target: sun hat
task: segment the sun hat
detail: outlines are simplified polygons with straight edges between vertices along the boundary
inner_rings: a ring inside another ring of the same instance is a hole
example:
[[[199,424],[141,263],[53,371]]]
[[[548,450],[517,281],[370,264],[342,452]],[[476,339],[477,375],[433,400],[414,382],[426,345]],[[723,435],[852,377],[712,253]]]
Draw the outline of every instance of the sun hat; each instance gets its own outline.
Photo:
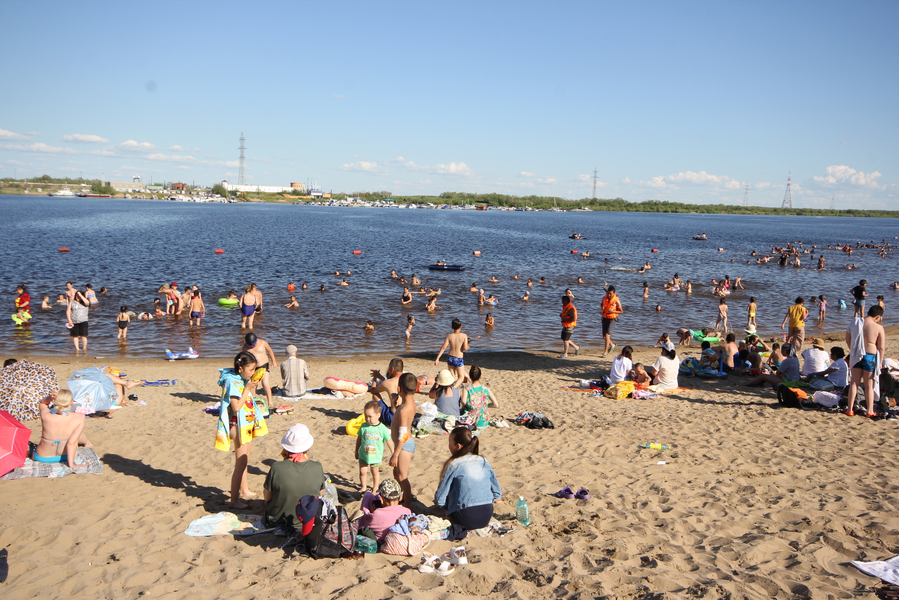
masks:
[[[291,344],[286,347],[286,352],[288,355],[292,355],[296,354],[298,350],[297,346]]]
[[[306,452],[313,446],[314,438],[310,433],[308,427],[302,424],[296,424],[290,428],[282,438],[281,443],[284,449],[289,453],[294,454]]]
[[[755,326],[750,324],[745,330],[745,332],[749,334],[753,334],[757,333],[756,327]]]
[[[386,500],[390,501],[399,500],[403,495],[402,489],[399,483],[393,478],[385,478],[380,484],[378,490],[378,494],[382,500]]]
[[[824,348],[824,341],[820,338],[815,338],[813,341],[812,346],[823,350]]]
[[[436,380],[436,384],[442,386],[447,386],[452,384],[455,380],[455,379],[448,369],[442,369],[438,374]]]

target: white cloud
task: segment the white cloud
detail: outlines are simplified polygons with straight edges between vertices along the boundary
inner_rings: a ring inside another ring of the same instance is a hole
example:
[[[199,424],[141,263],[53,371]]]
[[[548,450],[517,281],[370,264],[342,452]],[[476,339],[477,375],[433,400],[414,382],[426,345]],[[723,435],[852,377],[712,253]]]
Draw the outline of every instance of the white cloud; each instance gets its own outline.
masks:
[[[552,177],[548,177],[546,178],[538,179],[538,182],[548,184],[552,184],[557,182],[557,179]]]
[[[576,177],[577,181],[587,182],[591,180],[593,176],[586,174],[581,174]]]
[[[355,163],[344,163],[341,169],[348,171],[355,171],[373,173],[386,173],[386,167],[375,162],[363,161],[359,161]]]
[[[725,184],[732,180],[725,176],[718,176],[709,174],[705,171],[697,172],[687,171],[667,176],[665,179],[670,182],[684,182],[698,184],[704,184],[708,183],[719,184]]]
[[[124,151],[151,152],[155,150],[155,146],[153,144],[145,142],[138,142],[134,140],[127,140],[118,146],[119,149]]]
[[[763,190],[773,186],[772,185],[772,184],[768,182],[760,182],[755,184],[750,188],[754,187],[754,189],[759,190]]]
[[[239,161],[225,161],[224,166],[232,168],[238,168],[239,166]]]
[[[655,188],[665,188],[667,184],[666,184],[664,176],[657,176],[645,182],[641,182],[642,185],[644,185]]]
[[[26,141],[31,140],[29,136],[2,129],[0,129],[0,140],[13,141]]]
[[[186,152],[184,151],[186,150],[179,145],[174,145],[170,147],[167,149],[170,151],[182,152]]]
[[[80,143],[107,143],[110,141],[94,134],[73,134],[69,135],[64,135],[61,139],[62,141]]]
[[[186,162],[193,163],[197,162],[193,156],[173,155],[169,155],[161,153],[154,153],[145,157],[148,160],[170,162],[179,162],[184,163]]]
[[[813,177],[813,181],[829,184],[843,183],[848,182],[855,185],[879,189],[886,189],[877,183],[877,179],[883,175],[877,171],[865,173],[844,165],[834,165],[826,168],[826,176],[822,177],[817,176]]]
[[[724,185],[728,189],[739,189],[743,187],[743,183],[742,185],[741,182],[734,180],[730,180]]]
[[[28,152],[48,154],[71,154],[75,153],[74,149],[62,147],[55,147],[42,143],[36,143],[26,146],[11,144],[4,145],[6,149],[18,150]]]
[[[623,184],[630,184],[631,182],[632,181],[628,178],[630,177],[625,177],[622,181]]]
[[[520,176],[525,177],[533,177],[535,174],[531,172],[521,171],[520,174]]]
[[[346,96],[337,94],[336,93],[332,93],[331,96],[332,99],[346,99]]]

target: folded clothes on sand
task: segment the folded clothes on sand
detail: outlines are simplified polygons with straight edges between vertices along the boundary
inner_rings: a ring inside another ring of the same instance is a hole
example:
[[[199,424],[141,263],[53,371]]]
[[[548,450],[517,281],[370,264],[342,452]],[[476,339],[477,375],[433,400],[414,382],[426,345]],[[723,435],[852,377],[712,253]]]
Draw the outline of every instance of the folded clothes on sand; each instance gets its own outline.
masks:
[[[213,515],[207,515],[193,521],[184,533],[190,536],[201,537],[220,535],[238,535],[245,536],[274,530],[274,528],[264,529],[261,515],[236,514],[228,512],[221,512]]]
[[[89,473],[98,474],[102,472],[102,464],[92,448],[79,448],[76,462],[85,463],[77,465],[74,470],[70,469],[66,463],[45,463],[34,461],[28,457],[22,467],[17,468],[1,477],[0,480],[11,480],[23,478],[42,477],[56,478],[71,474],[84,474]]]
[[[862,572],[873,577],[877,577],[887,582],[894,584],[899,585],[899,555],[884,561],[875,561],[869,562],[851,561],[852,565]]]

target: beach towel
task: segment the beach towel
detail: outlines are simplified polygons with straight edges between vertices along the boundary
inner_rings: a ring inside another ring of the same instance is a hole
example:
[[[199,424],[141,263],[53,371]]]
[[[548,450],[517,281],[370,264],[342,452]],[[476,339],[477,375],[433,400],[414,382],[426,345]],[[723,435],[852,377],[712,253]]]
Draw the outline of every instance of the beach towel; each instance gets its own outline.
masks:
[[[214,445],[217,450],[229,451],[231,445],[229,415],[229,409],[232,397],[242,398],[246,382],[232,369],[220,369],[220,378],[217,384],[222,387],[222,393],[220,413],[217,422],[217,431]],[[251,442],[254,438],[263,436],[268,433],[267,426],[252,397],[247,397],[239,407],[231,407],[231,411],[235,413],[237,434],[242,445]]]
[[[325,400],[346,399],[355,400],[364,396],[365,392],[359,394],[353,395],[348,392],[345,393],[337,390],[333,390],[323,387],[309,390],[301,396],[287,396],[282,393],[281,397],[287,401],[296,402],[302,400]]]
[[[139,380],[140,385],[143,386],[153,387],[160,386],[175,386],[180,385],[182,379],[162,379],[153,381],[147,380]]]
[[[873,561],[869,562],[855,561],[851,561],[852,565],[862,572],[873,577],[877,577],[884,581],[897,585],[899,585],[899,555],[884,561]]]
[[[228,512],[221,512],[213,515],[208,515],[192,521],[184,533],[189,536],[200,537],[219,535],[233,535],[244,536],[273,531],[275,528],[264,528],[262,515],[235,514]]]
[[[66,463],[48,463],[36,462],[27,457],[23,466],[15,469],[0,478],[0,480],[11,480],[24,478],[41,477],[57,478],[72,474],[85,474],[89,473],[98,474],[102,473],[102,464],[92,448],[78,448],[78,459],[86,464],[76,466],[74,470],[70,469]]]

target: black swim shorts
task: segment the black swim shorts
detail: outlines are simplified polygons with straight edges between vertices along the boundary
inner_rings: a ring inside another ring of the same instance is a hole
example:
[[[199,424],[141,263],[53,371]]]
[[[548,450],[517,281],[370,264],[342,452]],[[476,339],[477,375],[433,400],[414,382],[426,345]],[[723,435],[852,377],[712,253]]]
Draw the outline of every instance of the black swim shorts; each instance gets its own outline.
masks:
[[[562,341],[566,341],[570,340],[571,337],[574,329],[573,327],[564,327],[562,330],[561,335],[561,339]]]
[[[608,318],[602,317],[602,332],[603,336],[607,335],[611,335],[613,331],[615,323],[617,319],[613,318]]]

